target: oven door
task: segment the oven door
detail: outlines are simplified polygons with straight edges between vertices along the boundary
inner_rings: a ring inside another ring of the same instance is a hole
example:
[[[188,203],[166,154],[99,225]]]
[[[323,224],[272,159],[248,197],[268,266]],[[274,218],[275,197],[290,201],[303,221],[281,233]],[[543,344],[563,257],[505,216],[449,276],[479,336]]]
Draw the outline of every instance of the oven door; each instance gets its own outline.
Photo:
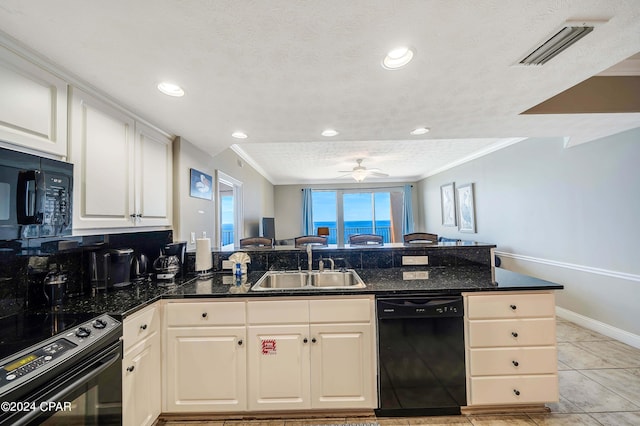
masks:
[[[10,418],[1,418],[0,422],[15,425],[121,425],[122,421],[122,398],[121,359],[122,351],[121,342],[118,341],[87,358],[75,363],[72,368],[64,372],[48,383],[17,401],[14,412],[2,414],[11,414]]]

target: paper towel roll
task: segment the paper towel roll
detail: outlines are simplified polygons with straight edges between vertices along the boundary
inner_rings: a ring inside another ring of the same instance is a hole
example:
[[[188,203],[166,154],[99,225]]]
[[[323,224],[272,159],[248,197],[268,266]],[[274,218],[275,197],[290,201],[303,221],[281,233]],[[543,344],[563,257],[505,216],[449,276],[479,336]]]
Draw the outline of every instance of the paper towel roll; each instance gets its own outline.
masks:
[[[203,238],[199,239],[196,239],[196,250],[195,271],[209,271],[212,267],[212,259],[211,240],[208,238]]]

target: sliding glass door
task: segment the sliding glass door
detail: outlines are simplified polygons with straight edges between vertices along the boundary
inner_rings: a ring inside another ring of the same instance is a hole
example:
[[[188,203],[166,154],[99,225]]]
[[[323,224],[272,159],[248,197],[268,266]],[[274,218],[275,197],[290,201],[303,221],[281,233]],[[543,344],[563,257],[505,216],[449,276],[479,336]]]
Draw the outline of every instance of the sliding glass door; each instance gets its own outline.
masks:
[[[312,201],[314,233],[318,233],[318,227],[329,227],[329,244],[347,244],[351,234],[375,234],[382,235],[384,243],[400,242],[402,237],[403,194],[401,188],[396,189],[337,190],[318,190],[312,192]]]

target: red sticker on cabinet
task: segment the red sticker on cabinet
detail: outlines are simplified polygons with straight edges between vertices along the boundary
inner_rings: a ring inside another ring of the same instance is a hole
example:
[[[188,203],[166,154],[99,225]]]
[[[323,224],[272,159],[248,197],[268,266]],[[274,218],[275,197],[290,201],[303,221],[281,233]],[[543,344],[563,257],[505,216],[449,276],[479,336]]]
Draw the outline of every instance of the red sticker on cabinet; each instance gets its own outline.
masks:
[[[262,353],[264,355],[275,355],[276,353],[276,340],[274,339],[267,339],[261,341]]]

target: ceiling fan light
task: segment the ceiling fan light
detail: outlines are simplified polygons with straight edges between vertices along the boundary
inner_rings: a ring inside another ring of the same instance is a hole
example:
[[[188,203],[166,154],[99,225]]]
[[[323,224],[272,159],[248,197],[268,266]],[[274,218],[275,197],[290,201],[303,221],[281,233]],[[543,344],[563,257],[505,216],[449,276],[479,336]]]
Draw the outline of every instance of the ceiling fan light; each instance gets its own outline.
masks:
[[[365,178],[367,174],[364,170],[354,170],[352,173],[352,176],[356,182],[362,182]]]

